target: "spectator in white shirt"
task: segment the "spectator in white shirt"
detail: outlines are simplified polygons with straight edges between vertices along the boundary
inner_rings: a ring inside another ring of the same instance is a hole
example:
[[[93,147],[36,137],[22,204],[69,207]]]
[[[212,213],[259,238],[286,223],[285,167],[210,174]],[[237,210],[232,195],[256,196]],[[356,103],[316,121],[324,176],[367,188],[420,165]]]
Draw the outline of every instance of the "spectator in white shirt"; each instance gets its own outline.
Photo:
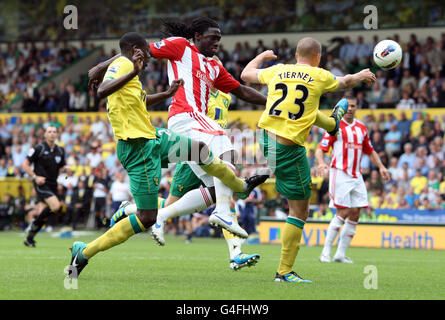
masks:
[[[403,168],[398,166],[398,158],[396,157],[392,157],[390,161],[390,166],[388,169],[388,171],[391,175],[392,180],[396,181],[400,181],[403,177],[404,170],[403,169]]]
[[[91,125],[91,129],[90,129],[94,136],[100,138],[98,139],[104,140],[100,137],[105,136],[106,136],[106,128],[104,123],[100,118],[99,116],[96,116],[96,118],[95,122]]]
[[[12,156],[13,162],[15,167],[21,168],[22,164],[24,161],[27,155],[22,148],[22,146],[21,145],[17,145],[15,148],[16,149],[12,151]]]
[[[409,93],[405,91],[404,91],[402,95],[402,99],[400,101],[397,105],[397,109],[401,110],[406,109],[413,109],[415,105],[415,100],[409,97]]]
[[[111,185],[110,192],[108,196],[108,200],[111,200],[111,205],[113,213],[117,211],[123,200],[124,201],[128,201],[131,199],[131,195],[129,183],[125,181],[126,175],[122,172],[115,172],[115,181]]]
[[[75,92],[74,105],[74,109],[77,111],[86,109],[86,96],[85,94],[80,92],[81,91],[77,91]]]
[[[94,142],[91,147],[91,151],[86,155],[86,157],[89,161],[89,163],[92,168],[96,168],[102,160],[102,157],[100,152],[99,151],[99,146],[97,142]]]

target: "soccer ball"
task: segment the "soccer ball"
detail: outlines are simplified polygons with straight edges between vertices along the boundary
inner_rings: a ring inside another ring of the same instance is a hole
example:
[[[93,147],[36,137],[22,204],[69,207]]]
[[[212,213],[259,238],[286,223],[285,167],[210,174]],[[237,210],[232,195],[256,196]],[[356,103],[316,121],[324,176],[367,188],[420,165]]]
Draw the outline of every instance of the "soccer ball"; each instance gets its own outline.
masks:
[[[402,50],[400,46],[397,42],[390,40],[383,40],[378,43],[375,47],[373,53],[373,57],[374,61],[381,69],[385,70],[389,70],[394,68],[398,66],[402,59]]]

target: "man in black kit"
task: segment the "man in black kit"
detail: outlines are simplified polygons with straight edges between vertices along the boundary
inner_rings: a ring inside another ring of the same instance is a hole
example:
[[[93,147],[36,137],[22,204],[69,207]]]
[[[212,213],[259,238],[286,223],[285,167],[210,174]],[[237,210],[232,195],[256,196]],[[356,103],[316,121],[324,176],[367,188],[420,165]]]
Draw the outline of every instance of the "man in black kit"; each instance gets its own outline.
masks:
[[[25,246],[35,247],[34,237],[46,222],[51,214],[59,211],[61,204],[57,196],[57,179],[60,169],[65,166],[65,152],[63,148],[55,144],[57,137],[57,128],[53,126],[49,126],[46,130],[44,136],[46,141],[37,145],[30,149],[27,157],[22,164],[24,171],[31,177],[37,194],[38,202],[38,209],[40,213],[34,220],[28,229],[27,235],[24,241]],[[34,172],[31,168],[31,163],[34,163]]]

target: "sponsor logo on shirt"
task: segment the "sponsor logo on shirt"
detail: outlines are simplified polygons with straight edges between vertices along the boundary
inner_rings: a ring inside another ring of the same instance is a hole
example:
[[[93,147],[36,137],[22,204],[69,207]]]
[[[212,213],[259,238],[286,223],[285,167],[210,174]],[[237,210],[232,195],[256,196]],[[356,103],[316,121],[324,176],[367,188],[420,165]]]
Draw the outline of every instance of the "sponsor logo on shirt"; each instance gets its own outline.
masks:
[[[197,70],[196,74],[196,78],[197,77],[205,82],[206,82],[206,84],[210,87],[214,86],[213,85],[212,82],[208,79],[207,75],[200,70]]]
[[[360,144],[348,143],[344,144],[346,145],[346,148],[351,149],[358,149],[358,150],[362,149],[362,145]]]
[[[158,49],[159,49],[164,46],[165,46],[165,42],[163,40],[155,43],[154,42],[154,46]]]
[[[117,73],[119,69],[119,65],[114,65],[110,67],[108,71],[112,73]]]

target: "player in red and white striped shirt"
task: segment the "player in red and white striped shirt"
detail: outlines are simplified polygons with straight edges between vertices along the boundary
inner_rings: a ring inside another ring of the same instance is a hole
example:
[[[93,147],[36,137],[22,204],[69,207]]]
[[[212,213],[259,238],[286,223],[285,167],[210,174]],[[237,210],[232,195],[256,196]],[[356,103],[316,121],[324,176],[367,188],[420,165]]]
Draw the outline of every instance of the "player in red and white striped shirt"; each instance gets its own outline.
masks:
[[[374,150],[368,135],[366,126],[354,117],[357,109],[357,99],[351,96],[347,96],[349,107],[340,124],[340,130],[336,136],[324,135],[315,154],[318,164],[317,171],[322,177],[329,167],[324,160],[325,154],[332,148],[329,178],[330,207],[337,208],[337,213],[330,223],[320,261],[325,262],[331,262],[331,247],[343,223],[346,223],[341,233],[337,251],[333,259],[336,262],[353,263],[345,254],[354,235],[359,218],[360,209],[368,206],[367,192],[360,168],[362,154],[369,155],[371,162],[378,167],[381,175],[388,182],[390,178],[389,173]]]
[[[224,159],[228,165],[234,169],[235,152],[229,137],[225,133],[224,129],[214,120],[207,116],[207,107],[211,89],[215,88],[226,93],[231,93],[241,99],[254,104],[265,105],[266,97],[254,89],[241,84],[229,74],[227,70],[213,58],[217,51],[221,37],[221,33],[217,23],[209,18],[196,18],[190,25],[176,22],[164,22],[165,31],[170,37],[155,43],[151,43],[149,52],[151,56],[157,59],[169,59],[167,64],[169,83],[176,79],[184,79],[184,85],[176,92],[169,110],[168,128],[195,140],[203,142],[210,148],[214,156]],[[247,237],[247,233],[238,224],[231,214],[230,207],[230,200],[232,196],[232,190],[218,180],[204,172],[196,163],[190,162],[189,166],[197,177],[208,187],[214,189],[216,207],[209,219],[210,223],[221,227],[243,238]],[[180,208],[190,204],[198,205],[202,200],[200,194],[196,193],[196,200],[188,200],[188,196],[177,201],[176,206]],[[173,210],[166,207],[164,211]],[[155,229],[152,236],[156,237]],[[160,212],[159,216],[164,213]]]

